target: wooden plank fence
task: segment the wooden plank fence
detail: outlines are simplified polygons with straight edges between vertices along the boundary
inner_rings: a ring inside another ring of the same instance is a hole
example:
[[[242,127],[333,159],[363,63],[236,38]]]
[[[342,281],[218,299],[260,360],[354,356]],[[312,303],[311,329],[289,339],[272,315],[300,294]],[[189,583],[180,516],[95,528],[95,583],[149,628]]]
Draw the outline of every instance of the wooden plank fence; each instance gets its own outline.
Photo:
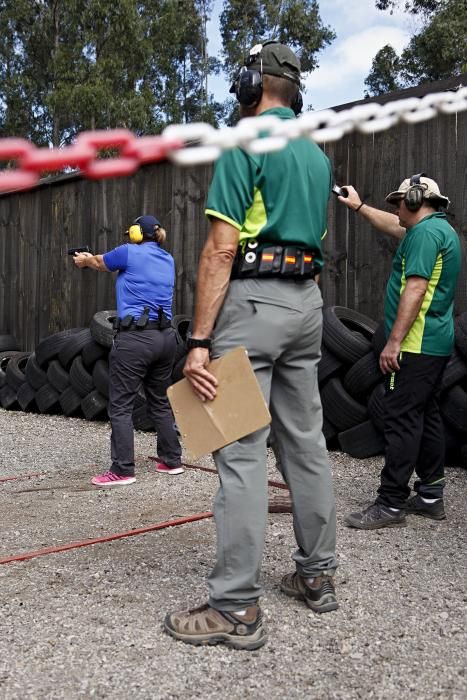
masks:
[[[88,244],[94,252],[104,252],[118,245],[126,228],[136,216],[147,212],[158,216],[168,231],[168,249],[176,259],[177,275],[174,309],[176,313],[192,313],[197,263],[207,232],[204,204],[212,169],[211,165],[183,169],[164,163],[142,167],[133,177],[92,182],[75,175],[53,177],[32,191],[0,195],[0,333],[13,333],[23,350],[32,350],[41,339],[59,330],[86,325],[97,310],[115,308],[113,279],[111,275],[76,269],[66,253],[69,247]],[[322,146],[332,161],[336,182],[354,184],[370,204],[384,207],[384,195],[397,188],[402,178],[423,170],[439,182],[442,192],[452,200],[450,221],[460,235],[465,261],[467,254],[467,111],[412,125],[403,125],[372,135],[353,133],[339,141]],[[321,283],[326,305],[337,304],[357,309],[375,319],[381,318],[385,283],[388,277],[395,245],[333,198],[329,207],[329,228],[325,243],[326,266]],[[456,312],[467,311],[467,271],[465,263],[457,293]]]

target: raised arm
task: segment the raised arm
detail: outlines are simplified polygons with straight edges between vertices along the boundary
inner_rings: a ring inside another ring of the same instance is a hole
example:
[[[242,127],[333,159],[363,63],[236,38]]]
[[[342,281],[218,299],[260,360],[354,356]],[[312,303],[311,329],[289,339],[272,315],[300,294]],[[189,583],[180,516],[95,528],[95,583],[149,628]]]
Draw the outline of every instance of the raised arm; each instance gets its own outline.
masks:
[[[398,216],[370,206],[362,201],[357,191],[350,184],[343,187],[349,192],[347,197],[338,196],[338,199],[350,209],[355,212],[357,212],[370,222],[373,226],[383,233],[394,237],[400,239],[405,235],[406,229],[400,226]]]
[[[76,266],[80,268],[87,268],[93,269],[97,271],[104,271],[109,272],[109,271],[104,262],[102,255],[93,255],[87,252],[83,252],[74,256],[73,260]]]

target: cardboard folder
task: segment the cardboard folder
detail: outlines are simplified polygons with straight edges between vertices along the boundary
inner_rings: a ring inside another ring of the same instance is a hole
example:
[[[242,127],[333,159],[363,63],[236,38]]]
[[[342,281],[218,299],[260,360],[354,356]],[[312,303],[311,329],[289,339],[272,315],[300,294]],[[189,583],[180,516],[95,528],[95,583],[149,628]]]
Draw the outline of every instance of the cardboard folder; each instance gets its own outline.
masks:
[[[265,400],[244,347],[238,347],[210,363],[208,369],[218,380],[217,394],[214,400],[204,402],[199,399],[188,380],[184,379],[169,387],[167,393],[185,448],[193,459],[199,458],[239,439],[271,423],[271,417]]]

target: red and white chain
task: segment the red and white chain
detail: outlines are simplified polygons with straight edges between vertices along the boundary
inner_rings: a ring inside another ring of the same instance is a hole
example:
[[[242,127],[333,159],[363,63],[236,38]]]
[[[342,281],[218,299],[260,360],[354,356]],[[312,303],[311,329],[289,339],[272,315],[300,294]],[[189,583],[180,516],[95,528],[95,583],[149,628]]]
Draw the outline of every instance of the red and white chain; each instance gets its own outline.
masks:
[[[428,94],[421,98],[414,97],[380,104],[372,102],[337,112],[330,110],[303,113],[297,120],[282,120],[272,115],[242,119],[235,127],[215,128],[205,123],[197,123],[169,126],[158,136],[137,137],[125,129],[104,130],[80,133],[72,145],[60,149],[38,148],[23,138],[0,138],[0,161],[15,161],[18,167],[0,171],[0,192],[28,189],[38,184],[41,174],[70,167],[79,170],[86,178],[97,179],[132,175],[144,164],[168,159],[177,165],[188,166],[212,162],[224,151],[239,146],[252,153],[261,153],[280,150],[292,139],[304,137],[319,143],[335,141],[355,130],[368,134],[386,130],[400,122],[412,124],[430,119],[440,114],[452,114],[467,110],[467,86],[457,90]],[[114,158],[99,158],[100,150],[109,148],[116,149],[119,156]]]

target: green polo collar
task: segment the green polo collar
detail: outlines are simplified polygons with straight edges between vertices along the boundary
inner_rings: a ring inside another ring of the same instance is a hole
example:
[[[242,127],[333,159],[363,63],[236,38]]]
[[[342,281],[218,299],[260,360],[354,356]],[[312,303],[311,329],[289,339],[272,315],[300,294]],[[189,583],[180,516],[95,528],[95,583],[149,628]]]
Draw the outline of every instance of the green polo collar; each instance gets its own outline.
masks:
[[[292,119],[296,118],[294,113],[291,108],[283,107],[276,107],[263,111],[258,117],[269,115],[273,115],[278,117],[281,119]]]

